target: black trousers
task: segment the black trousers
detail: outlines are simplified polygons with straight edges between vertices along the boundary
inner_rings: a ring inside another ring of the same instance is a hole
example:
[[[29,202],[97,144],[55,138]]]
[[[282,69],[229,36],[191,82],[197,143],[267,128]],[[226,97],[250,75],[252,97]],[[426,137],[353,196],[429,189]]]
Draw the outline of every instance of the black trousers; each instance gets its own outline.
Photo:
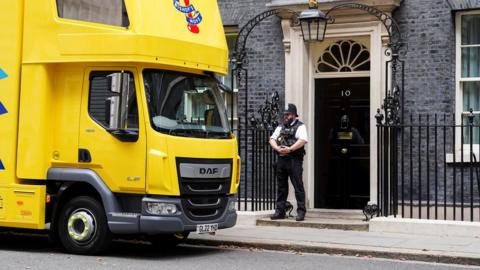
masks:
[[[276,171],[277,175],[277,182],[278,188],[277,195],[276,208],[282,211],[285,209],[285,205],[288,195],[288,178],[290,177],[291,182],[295,190],[295,195],[297,203],[297,211],[302,211],[306,212],[305,201],[305,192],[302,178],[303,168],[303,157],[301,158],[279,157],[278,159]]]

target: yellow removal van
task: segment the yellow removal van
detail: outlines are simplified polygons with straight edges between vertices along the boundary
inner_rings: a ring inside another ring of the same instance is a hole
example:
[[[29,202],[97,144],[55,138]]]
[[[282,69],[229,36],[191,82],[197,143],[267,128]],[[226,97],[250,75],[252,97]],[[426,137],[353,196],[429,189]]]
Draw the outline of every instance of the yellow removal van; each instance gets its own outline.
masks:
[[[230,129],[225,107],[224,93],[215,75],[227,73],[228,51],[220,15],[216,0],[17,0],[0,2],[0,140],[0,227],[40,230],[49,230],[51,236],[59,240],[68,252],[92,255],[106,249],[113,235],[145,235],[154,243],[175,244],[186,238],[189,232],[205,233],[234,226],[236,222],[235,197],[239,184],[239,157],[236,139]]]

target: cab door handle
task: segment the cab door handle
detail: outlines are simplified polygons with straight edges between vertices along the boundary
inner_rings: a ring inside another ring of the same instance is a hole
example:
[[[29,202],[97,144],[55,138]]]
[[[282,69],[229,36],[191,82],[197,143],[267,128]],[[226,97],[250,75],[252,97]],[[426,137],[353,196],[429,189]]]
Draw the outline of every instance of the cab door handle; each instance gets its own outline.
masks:
[[[91,155],[88,149],[79,149],[78,156],[78,162],[81,163],[90,163],[92,160]]]

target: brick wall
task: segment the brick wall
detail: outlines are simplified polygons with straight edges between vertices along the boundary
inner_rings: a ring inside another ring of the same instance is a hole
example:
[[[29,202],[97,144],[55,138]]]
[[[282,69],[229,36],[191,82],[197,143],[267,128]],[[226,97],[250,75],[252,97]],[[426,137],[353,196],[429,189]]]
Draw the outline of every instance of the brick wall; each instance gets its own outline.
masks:
[[[446,114],[448,124],[453,123],[453,115],[455,111],[455,80],[456,62],[455,39],[455,17],[450,5],[446,0],[431,0],[427,1],[405,0],[400,7],[394,14],[408,45],[407,55],[403,57],[405,61],[405,123],[410,123],[410,115],[414,114],[414,124],[422,123],[424,126],[427,122],[427,115],[430,115],[429,122],[433,125],[435,113],[439,118],[439,123],[443,123],[443,118]],[[430,128],[427,144],[427,128],[421,128],[421,137],[419,145],[419,130],[415,127],[411,133],[409,128],[404,131],[405,160],[404,167],[405,194],[406,198],[413,196],[414,201],[419,199],[420,190],[422,200],[426,200],[428,191],[432,200],[435,195],[435,176],[439,182],[438,187],[438,198],[443,201],[445,188],[448,202],[452,200],[453,192],[459,198],[461,192],[459,182],[460,176],[457,176],[457,184],[454,192],[453,176],[453,166],[457,167],[457,174],[461,169],[459,165],[447,164],[446,177],[443,175],[445,157],[443,153],[444,138],[447,153],[452,153],[454,144],[452,139],[453,135],[451,128],[447,129],[445,138],[441,128],[435,145],[434,129]],[[410,132],[413,137],[412,153],[415,160],[412,164],[408,161],[410,148],[409,140]],[[436,157],[437,165],[435,165],[435,146],[439,148]],[[412,169],[412,177],[409,176]],[[446,178],[446,186],[444,182],[444,178]],[[427,180],[431,181],[427,186]]]
[[[248,117],[252,113],[256,112],[273,91],[278,91],[281,95],[281,100],[284,100],[284,88],[285,83],[284,74],[285,69],[284,65],[283,34],[281,29],[280,20],[274,16],[263,21],[254,28],[249,37],[247,43],[247,53],[249,62],[248,67],[248,96]],[[262,12],[267,10],[266,6],[267,0],[244,0],[240,1],[232,0],[218,0],[224,25],[234,26],[237,25],[240,29],[251,19]],[[245,91],[240,92],[239,116],[244,120],[245,100]]]
[[[444,0],[405,0],[393,16],[399,24],[408,44],[408,52],[404,59],[406,63],[406,70],[405,105],[406,113],[441,113],[454,113],[455,109],[455,38],[454,19],[449,4]]]

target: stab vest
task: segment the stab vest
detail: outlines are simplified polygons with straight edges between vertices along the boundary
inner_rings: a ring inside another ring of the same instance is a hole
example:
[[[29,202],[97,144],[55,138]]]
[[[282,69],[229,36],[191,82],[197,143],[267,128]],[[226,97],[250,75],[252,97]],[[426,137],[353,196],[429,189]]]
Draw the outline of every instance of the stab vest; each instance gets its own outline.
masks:
[[[281,129],[279,137],[277,139],[277,144],[280,146],[284,146],[289,147],[296,143],[297,139],[295,137],[296,133],[298,129],[303,124],[302,122],[297,120],[293,126],[288,126],[288,127],[283,124],[281,125]],[[296,150],[287,155],[289,156],[287,157],[299,158],[303,159],[304,154],[305,156],[305,151],[304,147],[301,148]]]

